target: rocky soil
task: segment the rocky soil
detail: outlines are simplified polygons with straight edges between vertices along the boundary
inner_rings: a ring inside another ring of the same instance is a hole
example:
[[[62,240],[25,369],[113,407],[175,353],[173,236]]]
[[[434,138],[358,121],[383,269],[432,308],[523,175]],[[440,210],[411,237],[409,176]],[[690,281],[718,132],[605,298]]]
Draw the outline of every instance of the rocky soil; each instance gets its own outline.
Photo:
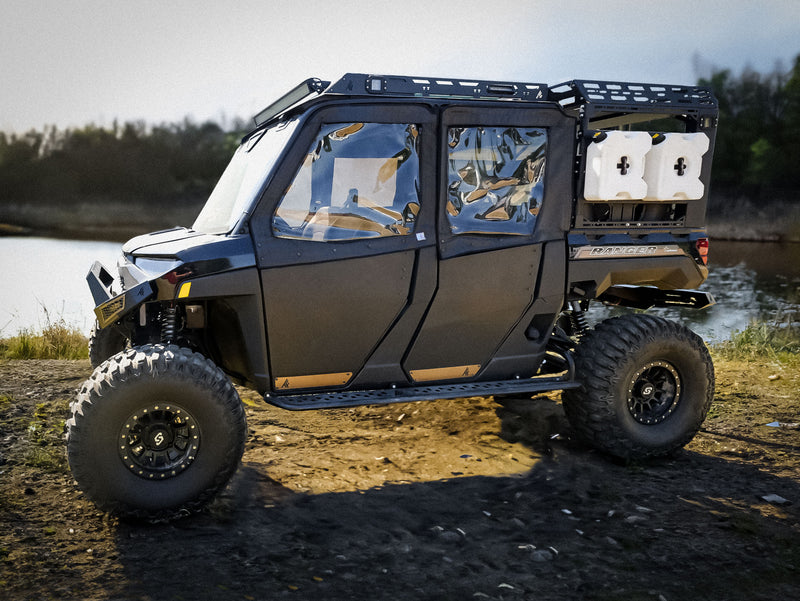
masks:
[[[703,429],[687,449],[666,460],[624,466],[574,441],[556,395],[499,402],[490,397],[291,414],[267,405],[256,395],[244,391],[250,435],[243,461],[229,488],[201,513],[168,523],[124,522],[100,513],[75,487],[64,459],[62,434],[68,403],[91,368],[83,361],[0,362],[0,599],[148,600],[385,599],[400,600],[489,599],[678,601],[683,599],[740,600],[797,598],[800,587],[800,377],[796,368],[717,361],[717,397]]]

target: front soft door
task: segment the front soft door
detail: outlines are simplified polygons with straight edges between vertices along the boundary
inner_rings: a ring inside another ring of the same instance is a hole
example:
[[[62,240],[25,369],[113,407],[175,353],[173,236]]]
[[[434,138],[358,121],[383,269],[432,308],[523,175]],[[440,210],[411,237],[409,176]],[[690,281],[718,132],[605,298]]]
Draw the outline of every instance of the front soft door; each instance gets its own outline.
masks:
[[[433,230],[424,224],[434,222],[433,207],[426,208],[426,176],[421,157],[427,153],[423,139],[434,134],[431,114],[420,106],[399,110],[381,107],[326,110],[306,124],[299,140],[303,153],[285,161],[285,182],[263,200],[269,206],[268,219],[262,214],[253,238],[264,247],[259,258],[266,317],[270,370],[274,391],[281,393],[313,388],[345,386],[353,380],[410,303],[419,250],[436,242]]]
[[[278,391],[318,387],[343,386],[352,379],[404,309],[408,301],[415,251],[404,251],[384,255],[272,269],[262,275],[267,313],[267,326],[273,387]]]

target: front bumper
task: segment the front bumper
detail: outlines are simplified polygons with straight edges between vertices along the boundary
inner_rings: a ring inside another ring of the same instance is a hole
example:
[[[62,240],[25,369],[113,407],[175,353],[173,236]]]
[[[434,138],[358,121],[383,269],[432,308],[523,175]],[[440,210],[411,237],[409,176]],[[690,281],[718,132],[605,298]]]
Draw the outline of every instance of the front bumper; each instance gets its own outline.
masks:
[[[155,287],[152,281],[147,280],[132,287],[118,295],[114,295],[112,288],[114,278],[101,263],[95,262],[87,275],[87,281],[96,306],[94,310],[100,328],[104,328],[110,324],[121,319],[155,294]]]

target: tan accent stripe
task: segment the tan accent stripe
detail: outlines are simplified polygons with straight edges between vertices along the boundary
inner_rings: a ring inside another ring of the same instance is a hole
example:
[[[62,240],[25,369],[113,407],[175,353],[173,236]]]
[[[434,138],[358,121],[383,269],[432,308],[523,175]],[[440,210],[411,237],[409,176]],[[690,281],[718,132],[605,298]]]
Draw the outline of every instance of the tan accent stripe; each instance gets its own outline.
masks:
[[[342,372],[340,373],[316,374],[300,376],[288,376],[276,377],[274,380],[275,389],[280,390],[344,385],[352,378],[352,372]]]
[[[458,366],[417,370],[412,370],[409,372],[413,380],[417,382],[423,381],[455,379],[473,377],[480,369],[481,365],[463,365]]]

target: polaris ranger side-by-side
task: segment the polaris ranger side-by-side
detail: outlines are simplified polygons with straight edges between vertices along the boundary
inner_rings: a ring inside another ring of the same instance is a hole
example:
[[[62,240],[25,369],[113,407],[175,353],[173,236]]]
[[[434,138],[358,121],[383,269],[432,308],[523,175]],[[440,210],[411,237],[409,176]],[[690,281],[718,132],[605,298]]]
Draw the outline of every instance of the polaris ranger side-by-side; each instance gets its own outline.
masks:
[[[98,319],[89,344],[94,371],[73,402],[67,433],[68,460],[77,483],[100,508],[123,515],[164,517],[201,506],[225,485],[238,466],[247,433],[244,412],[232,381],[258,391],[268,403],[295,410],[487,395],[526,395],[561,389],[566,414],[578,436],[613,456],[636,459],[667,454],[685,445],[699,429],[713,397],[714,369],[703,341],[682,325],[647,314],[627,314],[590,327],[584,313],[592,301],[642,309],[670,306],[704,307],[714,302],[709,294],[693,290],[705,280],[708,243],[704,227],[718,108],[708,88],[579,80],[556,85],[347,74],[337,82],[306,81],[259,113],[191,229],[177,228],[137,237],[125,243],[116,274],[95,262],[88,277]]]

